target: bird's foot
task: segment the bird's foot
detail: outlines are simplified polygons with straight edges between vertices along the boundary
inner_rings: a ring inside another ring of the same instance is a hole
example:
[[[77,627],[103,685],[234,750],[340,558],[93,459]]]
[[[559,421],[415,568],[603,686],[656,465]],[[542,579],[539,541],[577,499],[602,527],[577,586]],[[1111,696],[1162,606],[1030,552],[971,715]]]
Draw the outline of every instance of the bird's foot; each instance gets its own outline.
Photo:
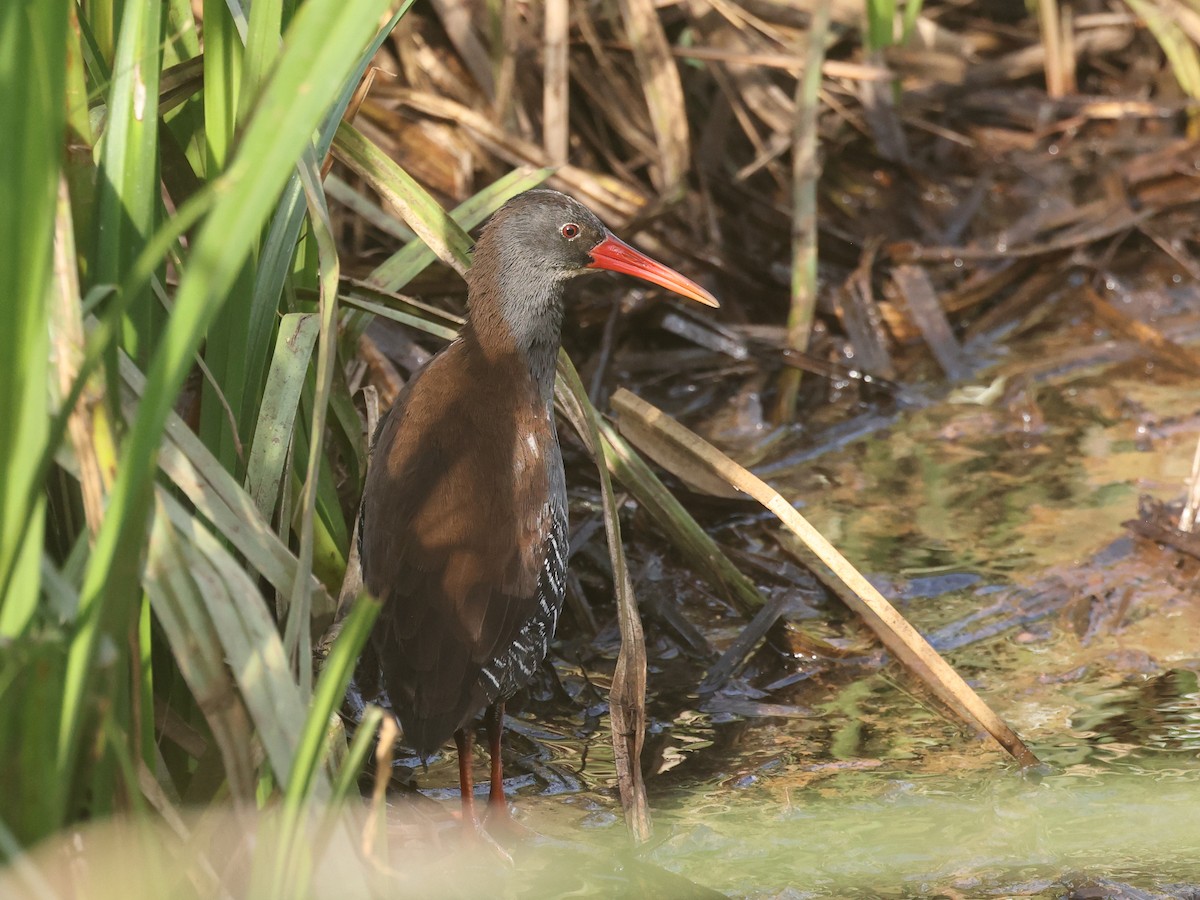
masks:
[[[498,841],[506,845],[510,845],[526,841],[538,837],[537,833],[514,819],[506,801],[501,800],[497,803],[489,800],[485,826],[488,833]]]
[[[485,827],[483,823],[473,816],[469,817],[463,815],[460,826],[460,839],[464,848],[473,851],[481,848],[493,854],[497,858],[506,863],[513,864],[513,858],[504,845],[509,843],[491,832],[489,819],[489,827]]]

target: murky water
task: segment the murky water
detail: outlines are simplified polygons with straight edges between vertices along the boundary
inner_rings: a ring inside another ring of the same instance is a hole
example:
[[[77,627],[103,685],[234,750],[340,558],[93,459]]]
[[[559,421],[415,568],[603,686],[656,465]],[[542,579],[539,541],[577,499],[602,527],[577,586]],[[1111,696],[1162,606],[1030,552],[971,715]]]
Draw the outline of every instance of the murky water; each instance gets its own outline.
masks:
[[[756,701],[769,716],[732,715],[716,700],[695,702],[653,728],[648,742],[656,838],[642,859],[721,893],[756,897],[1063,896],[1070,886],[1116,897],[1126,884],[1171,897],[1200,891],[1200,612],[1197,568],[1173,553],[1132,538],[1120,524],[1136,515],[1141,494],[1170,500],[1181,495],[1200,426],[1200,394],[1192,384],[1148,376],[1142,365],[1129,363],[1092,374],[1036,385],[1036,428],[1002,408],[949,401],[903,414],[892,428],[809,465],[773,475],[816,526],[871,576],[1048,764],[1045,773],[1023,776],[998,750],[947,720],[906,673],[871,656],[818,672]],[[588,743],[560,737],[543,771],[569,770],[581,792],[546,798],[535,779],[517,800],[527,820],[546,834],[617,850],[624,836],[611,796],[587,790],[612,776],[603,728]],[[572,863],[580,895],[603,892],[600,866]],[[848,619],[837,627],[854,642],[871,643]]]
[[[588,714],[562,719],[520,714],[511,726],[510,783],[522,821],[544,836],[514,850],[514,869],[492,888],[510,896],[690,896],[703,888],[748,897],[1067,896],[1200,896],[1200,565],[1132,536],[1121,524],[1137,516],[1141,496],[1173,501],[1182,495],[1200,427],[1200,389],[1119,351],[1104,367],[1059,369],[1050,364],[1071,334],[1028,340],[1022,357],[1002,362],[976,384],[900,412],[888,427],[791,468],[765,460],[771,479],[846,556],[860,566],[1047,763],[1043,772],[1022,774],[995,746],[949,720],[910,675],[885,659],[869,632],[833,603],[794,621],[847,648],[844,660],[796,659],[793,667],[752,666],[715,694],[701,699],[673,668],[688,661],[652,652],[650,725],[645,756],[656,833],[651,847],[632,856],[610,783],[615,776],[602,702],[608,688],[603,665],[558,663],[559,680]],[[425,791],[453,809],[457,774],[450,756],[416,779]],[[738,634],[743,620],[701,623],[718,651]]]

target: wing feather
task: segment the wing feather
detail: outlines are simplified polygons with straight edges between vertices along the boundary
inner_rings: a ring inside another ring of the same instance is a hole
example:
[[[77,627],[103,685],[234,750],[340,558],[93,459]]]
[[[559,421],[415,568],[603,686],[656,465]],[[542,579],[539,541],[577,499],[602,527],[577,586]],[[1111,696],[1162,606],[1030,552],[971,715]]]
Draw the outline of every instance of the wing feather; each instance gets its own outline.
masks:
[[[364,495],[361,530],[364,583],[384,604],[370,641],[394,709],[401,721],[407,743],[425,757],[513,684],[497,684],[496,665],[546,606],[544,570],[565,530],[565,494],[562,490],[562,464],[552,419],[520,361],[498,373],[494,359],[483,373],[460,341],[439,355],[407,386],[381,424]],[[544,656],[548,634],[538,642]],[[551,620],[541,630],[554,630]]]

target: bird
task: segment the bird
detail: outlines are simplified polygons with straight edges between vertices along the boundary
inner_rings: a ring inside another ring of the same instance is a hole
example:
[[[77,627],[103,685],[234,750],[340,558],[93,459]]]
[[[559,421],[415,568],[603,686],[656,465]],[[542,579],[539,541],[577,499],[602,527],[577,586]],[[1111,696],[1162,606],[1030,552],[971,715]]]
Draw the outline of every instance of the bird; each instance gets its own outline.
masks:
[[[401,726],[403,742],[427,762],[452,736],[457,749],[463,825],[480,829],[473,798],[472,755],[475,718],[483,713],[491,759],[488,813],[512,823],[504,792],[501,746],[505,702],[528,683],[546,655],[563,604],[569,540],[566,478],[555,425],[553,393],[567,282],[601,269],[632,275],[714,308],[720,304],[705,288],[620,241],[586,206],[560,192],[537,188],[516,196],[494,213],[480,233],[467,274],[467,316],[458,336],[408,381],[378,425],[361,504],[360,547],[363,582],[381,606],[355,673],[358,684],[383,689]]]

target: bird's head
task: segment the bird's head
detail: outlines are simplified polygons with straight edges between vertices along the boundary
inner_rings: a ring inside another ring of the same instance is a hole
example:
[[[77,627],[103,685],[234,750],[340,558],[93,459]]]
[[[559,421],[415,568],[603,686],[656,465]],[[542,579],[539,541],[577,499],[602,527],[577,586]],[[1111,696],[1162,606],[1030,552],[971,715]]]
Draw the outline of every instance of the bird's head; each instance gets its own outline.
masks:
[[[482,276],[496,277],[510,284],[523,285],[526,291],[536,292],[539,285],[556,285],[578,275],[605,269],[635,276],[663,287],[677,294],[712,307],[720,305],[713,295],[686,277],[637,251],[611,233],[592,212],[577,201],[557,191],[536,188],[513,198],[494,215],[485,227],[475,248],[475,264]]]

